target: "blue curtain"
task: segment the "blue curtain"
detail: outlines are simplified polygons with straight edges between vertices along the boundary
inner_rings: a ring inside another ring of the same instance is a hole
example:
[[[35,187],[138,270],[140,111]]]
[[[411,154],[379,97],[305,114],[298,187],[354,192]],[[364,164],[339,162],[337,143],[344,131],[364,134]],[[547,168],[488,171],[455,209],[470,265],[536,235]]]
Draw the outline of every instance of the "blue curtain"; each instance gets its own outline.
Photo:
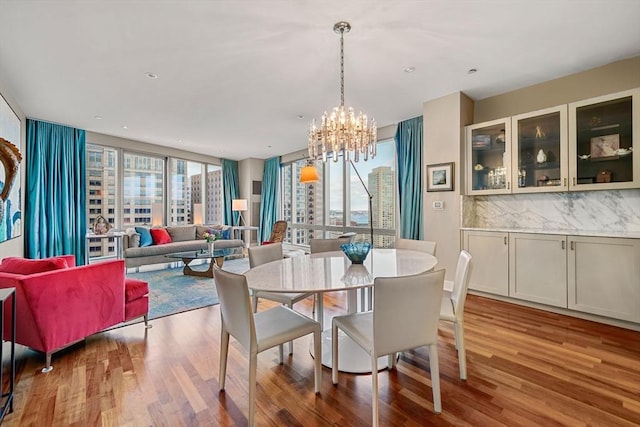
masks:
[[[269,239],[271,234],[272,228],[277,219],[277,197],[279,185],[279,173],[280,161],[279,157],[273,157],[265,161],[263,174],[260,213],[260,220],[259,243]]]
[[[238,162],[236,161],[226,159],[222,159],[223,192],[224,204],[224,223],[228,225],[235,225],[238,223],[239,213],[232,211],[232,200],[239,198]]]
[[[423,195],[422,190],[423,126],[423,116],[399,122],[395,136],[396,148],[398,163],[398,182],[400,217],[399,223],[400,229],[400,237],[411,239],[423,239],[423,217],[422,213]]]
[[[75,254],[77,266],[85,263],[85,235],[87,231],[86,208],[86,155],[85,131],[65,126],[27,119],[27,139],[26,156],[27,162],[26,179],[27,195],[25,203],[25,252],[28,258],[42,258],[67,254]]]

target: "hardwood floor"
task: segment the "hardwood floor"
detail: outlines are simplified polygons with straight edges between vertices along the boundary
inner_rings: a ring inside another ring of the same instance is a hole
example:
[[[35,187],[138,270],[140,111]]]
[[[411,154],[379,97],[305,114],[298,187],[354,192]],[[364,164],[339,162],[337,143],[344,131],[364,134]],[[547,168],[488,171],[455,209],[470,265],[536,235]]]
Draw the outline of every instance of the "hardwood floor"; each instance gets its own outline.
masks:
[[[460,381],[451,325],[441,324],[439,351],[443,413],[434,415],[426,349],[404,352],[396,370],[380,372],[380,424],[391,426],[530,426],[627,426],[640,425],[640,333],[636,332],[469,295],[466,306],[466,337],[468,361],[468,381]],[[248,365],[246,354],[235,341],[231,341],[226,392],[220,394],[218,383],[220,324],[219,308],[215,306],[155,320],[147,333],[141,323],[94,335],[78,345],[53,356],[54,371],[42,375],[43,356],[19,346],[15,410],[4,419],[7,426],[219,426],[246,425]],[[339,386],[332,386],[330,369],[323,368],[321,395],[313,394],[313,370],[307,338],[295,341],[293,356],[278,366],[276,349],[259,354],[256,425],[285,426],[364,426],[371,424],[371,375],[341,374]],[[343,313],[344,295],[325,296],[325,317],[327,326],[331,314]],[[301,305],[301,311],[310,313],[310,306]],[[263,309],[272,303],[264,302],[259,308]]]

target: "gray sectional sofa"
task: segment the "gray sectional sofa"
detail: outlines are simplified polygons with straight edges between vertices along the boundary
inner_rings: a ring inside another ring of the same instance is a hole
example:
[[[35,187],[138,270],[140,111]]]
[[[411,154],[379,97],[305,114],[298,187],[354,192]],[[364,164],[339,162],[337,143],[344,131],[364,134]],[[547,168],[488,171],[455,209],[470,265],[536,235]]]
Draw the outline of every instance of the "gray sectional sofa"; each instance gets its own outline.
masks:
[[[211,225],[188,225],[184,226],[170,226],[164,227],[171,237],[172,242],[164,244],[140,247],[140,234],[134,232],[133,229],[128,230],[123,237],[123,254],[127,268],[133,268],[151,264],[173,262],[165,256],[172,253],[196,250],[207,249],[207,244],[203,237],[203,233],[212,230],[222,231],[230,228],[229,226]],[[230,238],[232,239],[221,239],[216,241],[215,246],[221,248],[245,247],[242,240]]]

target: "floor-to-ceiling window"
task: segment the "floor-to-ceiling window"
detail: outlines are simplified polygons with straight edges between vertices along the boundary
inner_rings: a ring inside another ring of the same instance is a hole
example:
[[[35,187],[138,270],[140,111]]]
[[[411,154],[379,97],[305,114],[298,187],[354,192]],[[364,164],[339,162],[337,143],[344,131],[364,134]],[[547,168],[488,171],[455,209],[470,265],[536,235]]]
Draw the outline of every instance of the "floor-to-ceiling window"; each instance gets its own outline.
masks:
[[[345,163],[341,157],[335,163],[331,158],[325,163],[319,161],[315,163],[319,170],[320,182],[311,184],[303,184],[299,183],[300,169],[306,165],[306,160],[295,161],[281,167],[281,216],[290,223],[285,240],[293,244],[308,245],[309,238],[334,237],[344,232],[352,231],[358,233],[357,240],[370,240],[369,223],[369,198],[355,171],[349,162]],[[395,241],[396,213],[396,169],[395,144],[391,140],[378,143],[376,158],[354,163],[364,183],[372,195],[372,207],[374,234],[374,246],[379,247],[392,247]]]
[[[117,213],[117,150],[87,143],[86,151],[87,161],[86,165],[87,193],[87,207],[88,211],[87,224],[94,224],[100,215],[113,227],[118,223]],[[87,242],[89,257],[111,256],[115,254],[115,243],[113,238],[107,239],[91,239]]]
[[[164,225],[165,175],[165,158],[155,157],[143,154],[125,152],[123,168],[123,214],[122,221],[123,227],[128,227],[140,225]]]
[[[221,224],[223,213],[222,180],[221,166],[138,152],[129,152],[124,149],[87,144],[87,212],[88,224],[92,225],[99,216],[103,216],[113,228],[122,230],[139,225]],[[90,257],[113,255],[115,249],[113,239],[90,239],[89,250]]]

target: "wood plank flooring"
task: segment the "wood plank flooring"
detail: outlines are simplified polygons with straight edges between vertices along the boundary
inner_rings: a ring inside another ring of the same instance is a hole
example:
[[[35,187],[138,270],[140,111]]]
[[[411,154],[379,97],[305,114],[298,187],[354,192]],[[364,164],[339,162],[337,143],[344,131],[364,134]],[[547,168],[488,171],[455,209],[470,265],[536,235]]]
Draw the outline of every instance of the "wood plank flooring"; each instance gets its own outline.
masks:
[[[441,324],[439,350],[443,413],[434,415],[427,349],[404,352],[396,370],[379,373],[381,425],[392,426],[640,426],[640,333],[479,297],[469,296],[466,306],[466,337],[468,361],[468,381],[460,381],[451,325]],[[226,392],[219,392],[218,374],[220,331],[220,309],[216,306],[155,320],[147,332],[140,323],[94,335],[83,342],[53,356],[54,371],[42,375],[43,356],[18,345],[18,371],[14,412],[5,418],[6,426],[242,426],[247,424],[248,366],[246,353],[233,340],[230,349]],[[276,349],[259,354],[256,425],[271,426],[361,426],[371,425],[371,375],[341,374],[339,386],[332,386],[330,369],[323,368],[321,395],[313,394],[313,363],[308,351],[309,338],[295,341],[294,355],[278,366]],[[328,326],[332,314],[344,313],[345,294],[325,295],[325,319]],[[302,303],[299,310],[310,314],[310,304]],[[260,310],[272,303],[261,302]]]

